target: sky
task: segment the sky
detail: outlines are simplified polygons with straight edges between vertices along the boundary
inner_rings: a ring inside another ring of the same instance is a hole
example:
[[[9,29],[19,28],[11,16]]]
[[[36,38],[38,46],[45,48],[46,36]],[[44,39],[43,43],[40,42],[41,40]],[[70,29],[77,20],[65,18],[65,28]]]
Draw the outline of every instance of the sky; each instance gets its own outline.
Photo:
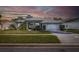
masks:
[[[34,16],[47,17],[61,17],[65,18],[72,17],[79,17],[79,7],[77,6],[0,6],[0,13],[9,12],[23,13],[25,14],[29,13]]]

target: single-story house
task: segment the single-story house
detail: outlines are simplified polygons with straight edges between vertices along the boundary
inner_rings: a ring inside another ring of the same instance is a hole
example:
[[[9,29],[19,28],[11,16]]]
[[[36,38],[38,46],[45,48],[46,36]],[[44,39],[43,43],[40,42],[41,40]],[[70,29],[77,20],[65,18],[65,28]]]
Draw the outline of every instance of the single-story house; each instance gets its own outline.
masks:
[[[51,20],[53,19],[49,20],[51,19],[47,19],[37,17],[33,17],[29,18],[21,19],[21,18],[16,20],[15,23],[17,25],[15,25],[17,29],[21,24],[25,23],[26,25],[26,29],[30,31],[31,30],[36,30],[49,31],[59,31],[60,29],[61,21],[59,20]]]
[[[64,22],[59,20],[55,20],[51,19],[52,20],[48,19],[41,18],[35,17],[30,17],[32,18],[28,17],[30,18],[26,18],[24,19],[20,18],[16,19],[17,20],[13,22],[15,23],[13,23],[17,29],[24,23],[26,24],[26,29],[29,30],[33,30],[37,29],[38,30],[51,31],[60,31],[61,29],[60,25],[63,25],[64,27],[64,29],[79,29],[79,19],[74,19],[66,21],[64,21]]]
[[[5,29],[9,29],[10,27],[10,25],[16,27],[14,28],[19,29],[20,26],[23,26],[24,23],[27,30],[37,30],[50,31],[60,31],[61,29],[61,25],[65,26],[64,27],[64,29],[79,29],[79,18],[74,18],[66,21],[58,20],[50,19],[46,18],[34,17],[30,15],[27,15],[25,18],[21,17],[19,17],[15,19],[11,20],[13,21],[3,20],[1,21],[2,25],[0,23],[0,29],[5,30]]]
[[[79,29],[79,19],[77,18],[78,19],[73,19],[66,21],[63,22],[62,20],[58,20],[48,19],[37,17],[33,17],[29,15],[29,16],[25,18],[19,17],[13,20],[12,21],[10,25],[14,25],[16,29],[19,29],[20,26],[23,26],[24,23],[27,30],[36,30],[49,31],[60,31],[61,29],[61,27],[59,26],[64,25],[64,29]]]

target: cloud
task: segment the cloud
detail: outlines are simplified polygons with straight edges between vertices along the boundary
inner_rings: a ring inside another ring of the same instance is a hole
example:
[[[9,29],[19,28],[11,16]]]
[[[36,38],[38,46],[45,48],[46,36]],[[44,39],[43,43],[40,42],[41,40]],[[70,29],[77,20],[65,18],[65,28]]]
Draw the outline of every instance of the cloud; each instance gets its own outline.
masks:
[[[0,10],[1,12],[0,13],[7,11],[8,13],[9,11],[12,12],[13,11],[17,13],[28,13],[40,16],[59,16],[64,17],[62,16],[67,17],[72,17],[79,16],[79,7],[74,6],[76,7],[72,6],[71,7],[65,6],[17,6],[19,7],[15,6],[0,6]]]
[[[35,8],[37,9],[35,10],[41,11],[45,13],[46,13],[54,9],[54,7],[48,6],[39,6]]]

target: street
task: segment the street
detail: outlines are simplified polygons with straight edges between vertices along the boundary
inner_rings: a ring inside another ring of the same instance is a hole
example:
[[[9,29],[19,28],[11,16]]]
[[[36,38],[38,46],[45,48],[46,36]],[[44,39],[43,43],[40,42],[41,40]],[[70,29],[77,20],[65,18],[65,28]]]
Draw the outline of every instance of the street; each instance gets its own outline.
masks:
[[[62,48],[64,47],[60,48],[58,47],[56,48],[57,47],[47,48],[36,48],[30,47],[32,48],[28,47],[30,48],[25,47],[27,48],[19,47],[21,48],[16,48],[12,47],[14,48],[10,48],[6,47],[8,48],[0,48],[0,52],[79,52],[79,47],[77,48],[72,48],[74,47],[70,48]]]
[[[65,44],[67,45],[61,44],[36,44],[38,45],[34,44],[33,45],[31,44],[22,44],[24,45],[20,44],[13,44],[15,45],[11,44],[9,45],[5,44],[7,45],[0,44],[0,52],[79,52],[79,45],[74,44],[70,45]]]

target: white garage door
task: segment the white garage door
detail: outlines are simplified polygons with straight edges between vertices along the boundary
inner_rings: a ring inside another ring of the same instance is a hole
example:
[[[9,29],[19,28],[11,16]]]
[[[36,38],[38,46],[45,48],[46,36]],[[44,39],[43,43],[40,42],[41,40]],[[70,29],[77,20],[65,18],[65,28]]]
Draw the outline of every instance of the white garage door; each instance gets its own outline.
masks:
[[[46,30],[49,31],[58,31],[59,29],[59,25],[57,24],[50,24],[46,25]]]

